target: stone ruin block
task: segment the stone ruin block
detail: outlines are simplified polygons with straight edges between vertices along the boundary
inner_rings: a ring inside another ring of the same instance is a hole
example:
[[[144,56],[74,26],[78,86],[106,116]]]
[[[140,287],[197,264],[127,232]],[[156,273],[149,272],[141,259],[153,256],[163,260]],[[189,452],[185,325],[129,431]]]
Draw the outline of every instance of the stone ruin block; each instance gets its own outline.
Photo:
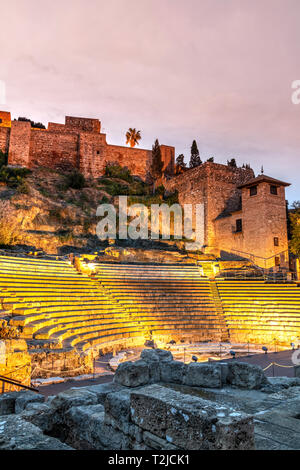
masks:
[[[182,362],[178,361],[170,361],[168,362],[162,362],[160,365],[160,377],[162,382],[178,384],[183,384],[186,369],[186,365]]]
[[[179,448],[188,450],[213,449],[254,449],[254,429],[252,417],[224,406],[218,405],[207,400],[193,396],[184,394],[156,385],[150,385],[130,394],[130,410],[132,422],[143,429],[173,445]]]
[[[150,379],[149,366],[145,361],[139,360],[140,361],[132,362],[130,361],[122,363],[119,365],[114,377],[114,383],[116,383],[128,387],[136,387],[148,384]]]
[[[173,356],[171,352],[166,350],[158,349],[144,349],[141,353],[140,358],[144,361],[148,363],[155,362],[166,362],[173,361]]]
[[[232,362],[228,362],[228,370],[227,383],[231,385],[239,388],[250,389],[258,389],[269,383],[266,377],[262,368],[256,365],[242,362],[230,361]]]
[[[184,379],[183,384],[190,386],[202,387],[213,388],[220,388],[222,385],[222,370],[220,364],[191,363],[186,366]]]

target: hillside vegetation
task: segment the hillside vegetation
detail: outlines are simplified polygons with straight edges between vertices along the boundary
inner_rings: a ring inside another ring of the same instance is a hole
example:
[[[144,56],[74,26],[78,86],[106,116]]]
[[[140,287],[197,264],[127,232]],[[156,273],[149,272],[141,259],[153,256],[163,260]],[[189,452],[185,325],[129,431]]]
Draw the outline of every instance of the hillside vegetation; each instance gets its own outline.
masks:
[[[47,168],[39,168],[32,171],[24,169],[7,167],[2,159],[0,170],[0,247],[11,247],[28,250],[42,250],[48,253],[61,254],[73,251],[80,251],[85,252],[96,249],[102,246],[107,246],[107,242],[100,242],[96,236],[96,209],[100,203],[113,203],[117,209],[118,195],[128,195],[128,205],[135,203],[142,203],[148,206],[153,203],[163,203],[172,204],[177,201],[177,194],[166,195],[163,187],[158,187],[154,196],[152,192],[152,186],[148,185],[138,178],[133,177],[127,169],[117,166],[108,166],[103,177],[96,179],[86,179],[78,172],[63,174]]]

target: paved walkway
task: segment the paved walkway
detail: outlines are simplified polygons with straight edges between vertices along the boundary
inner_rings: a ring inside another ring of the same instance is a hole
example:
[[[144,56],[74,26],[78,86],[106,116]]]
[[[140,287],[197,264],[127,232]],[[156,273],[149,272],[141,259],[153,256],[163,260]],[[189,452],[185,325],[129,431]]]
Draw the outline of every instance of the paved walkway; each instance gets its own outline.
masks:
[[[282,366],[290,366],[288,367],[281,367],[277,365],[273,365],[265,371],[265,375],[269,377],[278,376],[294,377],[294,365],[292,361],[292,354],[295,352],[292,350],[284,350],[286,351],[273,352],[265,354],[265,353],[248,356],[237,357],[236,359],[232,359],[222,360],[222,362],[229,362],[233,360],[241,362],[246,362],[258,365],[264,369],[272,363],[278,364]],[[299,360],[300,358],[300,351],[299,353]]]

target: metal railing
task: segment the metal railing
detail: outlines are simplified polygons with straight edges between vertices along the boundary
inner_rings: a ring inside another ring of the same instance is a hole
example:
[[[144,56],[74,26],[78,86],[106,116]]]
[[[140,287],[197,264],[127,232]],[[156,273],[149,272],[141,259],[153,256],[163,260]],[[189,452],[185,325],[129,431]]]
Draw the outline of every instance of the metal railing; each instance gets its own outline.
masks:
[[[18,381],[14,379],[10,378],[0,375],[0,382],[2,382],[2,393],[4,393],[5,383],[27,390],[39,393],[39,390],[31,386],[29,386],[25,385]]]

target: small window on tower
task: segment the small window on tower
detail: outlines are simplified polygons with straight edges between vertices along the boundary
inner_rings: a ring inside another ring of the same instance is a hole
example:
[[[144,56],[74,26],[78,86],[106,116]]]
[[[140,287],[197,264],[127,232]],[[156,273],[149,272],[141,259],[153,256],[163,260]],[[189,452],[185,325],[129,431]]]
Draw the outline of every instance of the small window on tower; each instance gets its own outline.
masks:
[[[250,196],[254,196],[257,195],[257,186],[254,186],[250,187]]]
[[[278,194],[278,190],[277,186],[273,185],[271,185],[270,188],[270,193],[274,195],[277,195]]]
[[[280,266],[280,257],[276,256],[275,259],[275,266]]]
[[[237,219],[236,222],[236,232],[242,232],[242,219]]]
[[[97,151],[97,155],[100,155],[100,151],[98,149]]]
[[[278,247],[279,245],[279,238],[278,237],[274,237],[274,246]]]

